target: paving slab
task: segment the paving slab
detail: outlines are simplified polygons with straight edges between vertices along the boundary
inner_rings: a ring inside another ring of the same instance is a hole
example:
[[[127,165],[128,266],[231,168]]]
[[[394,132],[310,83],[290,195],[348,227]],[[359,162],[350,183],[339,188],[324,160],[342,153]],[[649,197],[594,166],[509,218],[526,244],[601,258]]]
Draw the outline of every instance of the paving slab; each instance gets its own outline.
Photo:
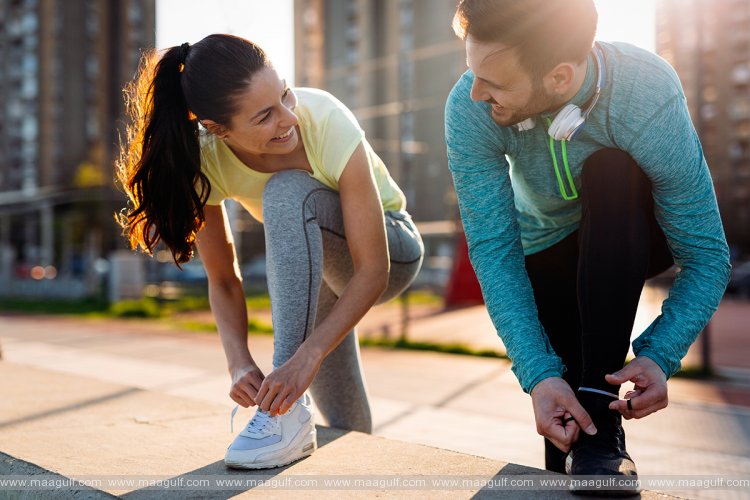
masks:
[[[286,467],[261,471],[227,470],[222,463],[223,445],[228,440],[226,407],[71,374],[3,362],[0,366],[4,403],[0,423],[0,477],[19,476],[64,480],[77,479],[85,483],[103,482],[77,492],[75,498],[182,498],[223,498],[247,496],[313,498],[326,491],[336,490],[337,497],[391,497],[470,498],[476,496],[506,497],[513,494],[531,498],[570,498],[568,491],[508,492],[481,485],[495,481],[500,486],[504,476],[515,479],[543,474],[540,470],[436,448],[318,426],[319,448],[312,456]],[[65,491],[19,492],[18,498],[61,498]],[[216,488],[223,484],[226,489],[199,490],[189,485],[190,481],[209,481]],[[643,498],[657,498],[658,494],[644,493]],[[418,480],[426,482],[412,486],[406,482]],[[451,480],[460,481],[455,486],[444,482]],[[255,484],[260,478],[266,482],[265,486]]]
[[[179,420],[212,429],[213,434],[202,437],[205,446],[211,446],[214,454],[204,463],[219,462],[230,439],[228,383],[225,360],[217,334],[177,332],[159,323],[135,321],[89,321],[75,318],[4,316],[0,318],[0,340],[5,352],[0,366],[20,366],[49,374],[39,377],[0,372],[0,422],[37,415],[26,423],[53,418],[65,407],[57,392],[38,394],[69,376],[89,381],[72,391],[85,397],[63,413],[89,412],[82,420],[87,428],[98,424],[88,410],[102,404],[116,408],[129,426],[172,427]],[[541,439],[535,432],[529,397],[521,392],[506,360],[376,348],[363,348],[362,355],[371,401],[376,436],[392,440],[432,446],[498,462],[538,468],[543,465]],[[732,474],[750,478],[750,407],[737,405],[731,393],[747,394],[749,386],[736,382],[727,384],[675,379],[670,382],[670,407],[644,420],[625,422],[629,449],[644,476],[666,474],[690,477],[705,474]],[[250,336],[251,351],[264,370],[271,368],[272,336]],[[742,498],[737,491],[692,490],[667,492],[693,498]],[[13,386],[30,385],[28,400],[4,396]],[[181,401],[172,417],[150,412],[165,408],[161,400]],[[66,432],[75,425],[64,421],[43,429],[56,439],[56,428]],[[92,381],[111,385],[110,392],[91,392]],[[253,412],[242,409],[234,424],[242,425]],[[190,404],[202,412],[181,415],[180,407]],[[0,450],[22,460],[5,448],[5,437],[0,426]],[[152,434],[137,435],[136,444],[153,440]],[[112,419],[108,424],[119,431],[122,420]],[[148,399],[128,407],[137,397]],[[15,417],[5,416],[12,406]],[[170,449],[162,458],[175,456]]]

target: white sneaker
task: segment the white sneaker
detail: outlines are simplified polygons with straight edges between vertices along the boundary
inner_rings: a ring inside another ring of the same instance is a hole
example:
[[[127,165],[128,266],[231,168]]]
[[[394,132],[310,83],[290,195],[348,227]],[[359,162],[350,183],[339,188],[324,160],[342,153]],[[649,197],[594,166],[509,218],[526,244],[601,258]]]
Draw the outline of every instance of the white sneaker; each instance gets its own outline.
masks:
[[[258,409],[246,427],[228,447],[224,460],[226,466],[234,468],[259,469],[283,466],[309,455],[317,448],[317,442],[310,397],[305,393],[285,414],[272,417],[265,411]]]

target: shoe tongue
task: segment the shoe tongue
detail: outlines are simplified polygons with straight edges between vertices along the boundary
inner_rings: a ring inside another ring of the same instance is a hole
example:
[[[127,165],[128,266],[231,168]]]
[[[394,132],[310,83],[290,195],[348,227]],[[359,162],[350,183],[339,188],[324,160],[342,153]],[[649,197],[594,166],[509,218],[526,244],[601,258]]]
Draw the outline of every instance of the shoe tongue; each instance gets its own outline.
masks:
[[[253,418],[248,424],[242,434],[245,436],[255,438],[261,438],[271,434],[269,427],[271,427],[277,417],[272,417],[265,411],[258,409],[255,416]]]

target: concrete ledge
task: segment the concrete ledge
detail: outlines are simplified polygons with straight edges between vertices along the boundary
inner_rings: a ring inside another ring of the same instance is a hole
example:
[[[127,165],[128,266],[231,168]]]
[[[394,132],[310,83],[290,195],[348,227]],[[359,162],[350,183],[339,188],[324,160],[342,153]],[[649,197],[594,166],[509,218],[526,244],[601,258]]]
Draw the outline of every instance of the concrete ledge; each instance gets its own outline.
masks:
[[[54,491],[12,492],[0,490],[0,498],[10,493],[12,498],[135,498],[227,498],[237,496],[261,495],[265,498],[313,498],[326,494],[320,485],[315,489],[291,489],[283,487],[285,479],[332,477],[360,477],[371,481],[422,476],[429,478],[469,478],[479,480],[465,487],[403,489],[387,483],[369,488],[340,489],[334,493],[337,497],[504,498],[571,498],[567,491],[512,491],[482,486],[483,482],[495,479],[495,484],[502,484],[502,476],[533,476],[545,473],[540,470],[430,447],[400,442],[358,433],[319,427],[319,448],[312,456],[286,467],[261,471],[238,471],[225,469],[222,459],[225,448],[232,438],[229,429],[229,407],[105,382],[91,378],[59,373],[2,361],[0,368],[4,402],[0,418],[0,476],[30,475],[59,478],[146,477],[168,479],[174,486],[185,480],[205,477],[238,479],[273,478],[282,488],[244,486],[226,490],[195,490],[169,491],[132,486],[116,488],[109,486],[75,492]],[[643,498],[657,498],[665,495],[644,492]]]

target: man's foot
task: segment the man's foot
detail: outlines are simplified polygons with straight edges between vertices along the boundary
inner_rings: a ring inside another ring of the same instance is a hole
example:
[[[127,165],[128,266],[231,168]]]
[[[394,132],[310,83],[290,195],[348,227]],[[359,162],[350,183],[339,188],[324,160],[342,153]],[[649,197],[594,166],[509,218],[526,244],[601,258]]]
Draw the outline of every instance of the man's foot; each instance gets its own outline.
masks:
[[[619,412],[609,409],[608,404],[612,402],[611,398],[597,394],[579,391],[578,396],[579,401],[593,419],[598,431],[596,435],[591,436],[581,432],[577,442],[573,444],[566,461],[566,473],[575,476],[600,476],[587,480],[581,477],[581,486],[574,484],[571,488],[574,493],[582,495],[631,496],[639,493],[636,467],[626,449],[624,431],[622,427],[622,418]],[[589,488],[594,481],[602,487]]]
[[[310,397],[305,393],[285,414],[272,417],[266,412],[259,409],[243,431],[237,437],[228,448],[224,460],[226,466],[234,468],[257,469],[278,467],[288,464],[311,454],[317,448],[316,431],[313,421]]]

